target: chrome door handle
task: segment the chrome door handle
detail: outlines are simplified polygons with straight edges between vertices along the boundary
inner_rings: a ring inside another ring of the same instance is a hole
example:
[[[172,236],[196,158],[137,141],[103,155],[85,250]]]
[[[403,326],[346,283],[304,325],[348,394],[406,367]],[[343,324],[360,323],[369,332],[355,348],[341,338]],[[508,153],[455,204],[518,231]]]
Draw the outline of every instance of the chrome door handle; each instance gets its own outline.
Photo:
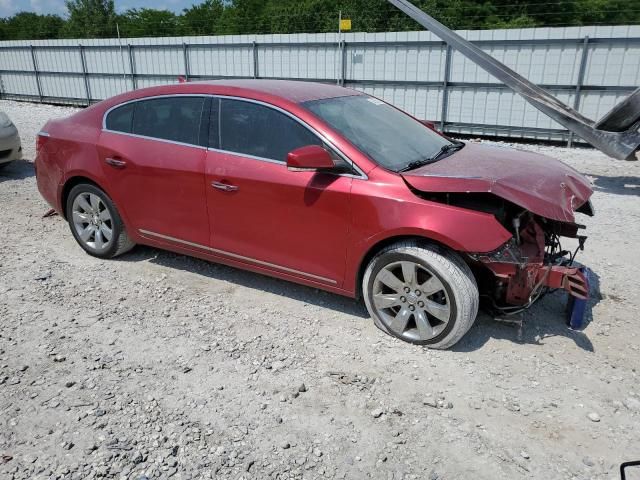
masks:
[[[105,163],[115,168],[123,168],[126,166],[126,162],[122,160],[114,158],[108,157],[106,158],[105,159]]]
[[[213,182],[212,181],[211,186],[216,189],[228,192],[237,191],[239,187],[232,185],[219,182]]]

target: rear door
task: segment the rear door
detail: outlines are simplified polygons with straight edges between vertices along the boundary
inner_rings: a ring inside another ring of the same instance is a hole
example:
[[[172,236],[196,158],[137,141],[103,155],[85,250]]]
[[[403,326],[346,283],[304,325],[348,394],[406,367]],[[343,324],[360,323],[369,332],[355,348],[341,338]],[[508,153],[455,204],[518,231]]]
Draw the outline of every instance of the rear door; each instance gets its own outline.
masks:
[[[205,166],[208,210],[210,216],[211,234],[210,244],[213,249],[236,260],[315,282],[335,286],[341,286],[345,265],[346,243],[350,221],[350,191],[353,178],[346,175],[312,172],[292,172],[286,168],[286,156],[288,152],[302,146],[323,143],[320,138],[299,122],[281,111],[262,104],[235,99],[222,99],[219,103],[214,100],[211,107],[211,138]]]
[[[179,95],[140,100],[116,108],[107,114],[105,129],[100,136],[99,151],[112,196],[126,215],[127,220],[140,234],[158,239],[205,244],[209,242],[209,227],[206,206],[204,182],[204,163],[206,155],[206,135],[208,119],[208,107],[211,101],[209,97]]]

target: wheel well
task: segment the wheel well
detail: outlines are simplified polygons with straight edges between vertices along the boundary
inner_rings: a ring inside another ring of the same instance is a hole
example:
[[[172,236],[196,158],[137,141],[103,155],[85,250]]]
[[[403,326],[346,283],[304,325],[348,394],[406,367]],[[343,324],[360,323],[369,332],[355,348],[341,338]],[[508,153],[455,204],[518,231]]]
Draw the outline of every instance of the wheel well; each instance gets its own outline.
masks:
[[[451,248],[444,244],[430,238],[413,235],[404,235],[402,236],[395,236],[384,239],[372,246],[363,258],[360,264],[356,281],[356,287],[355,291],[357,300],[362,297],[362,282],[366,268],[371,260],[378,252],[391,245],[402,241],[411,240],[416,240],[427,244],[438,245],[446,249],[451,250]]]
[[[86,177],[80,176],[76,176],[67,180],[63,187],[61,199],[62,212],[63,218],[67,219],[66,218],[66,205],[69,193],[70,193],[71,189],[77,185],[85,183],[93,185],[99,188],[101,188],[97,183],[90,179]]]

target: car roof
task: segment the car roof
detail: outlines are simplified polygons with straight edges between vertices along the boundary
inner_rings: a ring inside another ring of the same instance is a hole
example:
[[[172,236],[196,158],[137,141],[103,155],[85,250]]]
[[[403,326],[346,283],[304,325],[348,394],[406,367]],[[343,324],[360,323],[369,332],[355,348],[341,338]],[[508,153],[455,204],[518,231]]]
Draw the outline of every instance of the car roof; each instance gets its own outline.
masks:
[[[71,116],[82,122],[85,117],[90,116],[97,112],[101,118],[106,111],[120,104],[152,97],[171,95],[216,95],[245,98],[267,102],[282,106],[286,103],[297,105],[308,101],[342,97],[364,95],[361,92],[335,85],[312,82],[285,80],[257,79],[226,79],[218,80],[177,83],[150,87],[128,91],[101,101]]]
[[[347,96],[360,95],[360,92],[335,85],[322,83],[301,81],[285,80],[257,79],[227,79],[221,80],[194,82],[196,84],[206,85],[211,87],[211,93],[235,93],[249,96],[253,93],[270,95],[277,97],[296,103],[301,103],[314,100]]]
[[[362,93],[355,90],[328,84],[300,81],[260,79],[227,79],[223,80],[200,81],[177,83],[144,88],[126,92],[106,100],[102,105],[114,105],[122,102],[160,95],[193,94],[209,94],[234,96],[258,99],[282,100],[297,104],[308,101],[349,96],[362,95]]]

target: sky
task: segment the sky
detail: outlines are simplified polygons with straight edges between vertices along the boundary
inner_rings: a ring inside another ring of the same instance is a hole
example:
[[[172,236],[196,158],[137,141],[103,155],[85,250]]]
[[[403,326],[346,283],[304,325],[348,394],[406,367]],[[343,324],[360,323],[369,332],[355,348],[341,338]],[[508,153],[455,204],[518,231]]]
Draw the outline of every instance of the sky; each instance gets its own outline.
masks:
[[[21,11],[27,11],[42,14],[57,14],[63,16],[66,14],[65,0],[0,0],[0,17],[7,17]],[[201,1],[193,0],[115,0],[116,11],[121,12],[131,8],[148,8],[165,9],[173,11],[177,13],[183,9],[197,3],[201,3]]]

